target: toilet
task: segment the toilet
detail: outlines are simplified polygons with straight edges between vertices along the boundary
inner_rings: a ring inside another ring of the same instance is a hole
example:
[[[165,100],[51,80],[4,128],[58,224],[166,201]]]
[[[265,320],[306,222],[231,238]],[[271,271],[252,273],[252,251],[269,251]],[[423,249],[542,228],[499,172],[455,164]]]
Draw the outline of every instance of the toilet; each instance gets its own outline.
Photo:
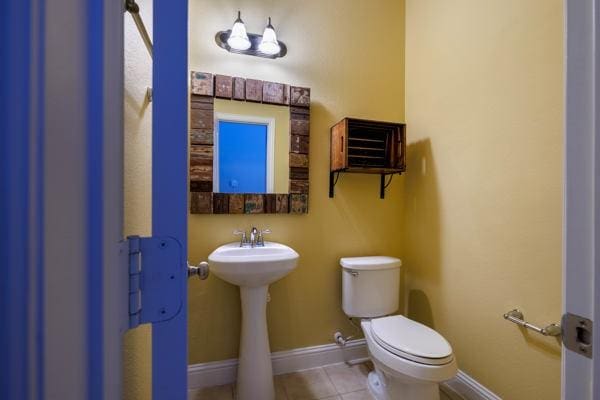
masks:
[[[436,331],[401,315],[392,315],[399,307],[401,261],[397,258],[382,256],[341,258],[343,289],[342,287],[343,309],[347,316],[361,318],[361,325],[367,344],[369,355],[376,369],[368,375],[368,387],[372,395],[378,400],[439,400],[439,383],[453,378],[457,372],[457,365],[450,344]]]

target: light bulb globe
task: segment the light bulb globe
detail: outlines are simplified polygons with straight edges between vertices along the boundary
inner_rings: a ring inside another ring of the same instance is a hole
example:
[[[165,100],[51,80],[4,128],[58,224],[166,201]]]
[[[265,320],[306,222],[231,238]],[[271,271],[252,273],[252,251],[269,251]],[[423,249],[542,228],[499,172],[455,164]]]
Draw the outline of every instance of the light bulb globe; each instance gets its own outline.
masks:
[[[238,50],[246,50],[251,47],[251,43],[248,37],[244,23],[238,15],[238,18],[235,22],[231,30],[231,32],[227,40],[227,44],[233,49]]]
[[[265,54],[272,55],[276,54],[280,52],[281,48],[277,40],[276,34],[274,29],[270,22],[270,17],[269,19],[269,23],[265,29],[263,33],[262,39],[259,45],[259,51]]]

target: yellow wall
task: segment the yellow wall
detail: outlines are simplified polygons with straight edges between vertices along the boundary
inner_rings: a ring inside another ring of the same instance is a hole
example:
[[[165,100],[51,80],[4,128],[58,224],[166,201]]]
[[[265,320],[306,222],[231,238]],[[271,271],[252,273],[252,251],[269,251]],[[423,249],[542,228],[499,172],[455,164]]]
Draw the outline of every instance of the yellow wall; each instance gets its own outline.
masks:
[[[406,114],[409,144],[404,196],[405,214],[403,257],[408,276],[409,316],[432,325],[450,341],[457,355],[460,368],[506,400],[560,399],[560,349],[558,341],[523,331],[502,319],[502,314],[514,307],[522,308],[526,317],[540,324],[559,321],[561,311],[561,219],[562,201],[563,47],[562,0],[466,1],[406,0]]]
[[[402,257],[407,277],[403,305],[410,317],[437,328],[453,345],[461,368],[505,399],[559,399],[560,349],[556,341],[521,331],[501,318],[502,313],[518,305],[532,321],[542,324],[560,319],[562,163],[562,6],[561,0],[456,1],[408,0],[406,12],[406,108],[409,142],[407,175],[393,181],[386,200],[379,200],[377,176],[343,175],[337,187],[335,200],[327,198],[329,127],[344,116],[404,121],[404,13],[402,1],[304,1],[239,1],[227,4],[206,0],[190,0],[190,69],[305,85],[312,88],[310,213],[302,216],[189,216],[189,261],[200,262],[218,245],[233,240],[231,230],[255,225],[274,229],[270,239],[290,244],[302,255],[298,270],[272,286],[268,314],[273,351],[331,342],[334,330],[352,331],[340,308],[339,256],[385,254]],[[150,85],[149,59],[126,14],[126,232],[150,233],[150,109],[143,102],[144,88]],[[235,357],[238,349],[239,299],[236,288],[212,276],[206,281],[190,281],[189,316],[190,364]],[[261,32],[267,16],[272,16],[281,39],[289,45],[289,55],[277,61],[228,54],[214,44],[214,32],[231,26],[238,7],[250,31]],[[149,399],[150,361],[150,329],[128,332],[125,351],[126,399]],[[145,23],[151,23],[150,1],[140,1]]]
[[[248,228],[252,225],[271,228],[273,232],[269,239],[286,243],[300,252],[300,262],[296,271],[271,287],[272,302],[267,306],[272,351],[333,342],[333,333],[340,328],[349,334],[353,332],[341,309],[339,257],[374,254],[400,255],[402,239],[402,179],[396,178],[390,186],[386,200],[379,200],[379,177],[370,175],[345,175],[340,178],[334,199],[328,199],[329,128],[345,116],[400,121],[404,120],[404,56],[403,52],[404,30],[403,0],[358,1],[328,0],[293,1],[289,0],[221,2],[206,0],[190,0],[190,69],[282,82],[311,88],[310,201],[308,215],[214,216],[191,215],[189,219],[189,260],[195,263],[205,259],[217,245],[236,240],[231,233],[234,228]],[[206,282],[192,280],[189,285],[189,363],[195,363],[237,357],[240,315],[238,289],[212,276]],[[262,32],[270,15],[280,37],[289,47],[288,55],[282,59],[270,60],[227,53],[214,43],[215,32],[231,27],[239,7],[249,32]]]
[[[214,113],[222,113],[247,116],[274,119],[274,148],[273,189],[272,193],[289,193],[289,178],[290,118],[289,107],[285,107],[274,105],[219,99],[214,99]],[[225,190],[219,190],[222,192],[228,192]]]

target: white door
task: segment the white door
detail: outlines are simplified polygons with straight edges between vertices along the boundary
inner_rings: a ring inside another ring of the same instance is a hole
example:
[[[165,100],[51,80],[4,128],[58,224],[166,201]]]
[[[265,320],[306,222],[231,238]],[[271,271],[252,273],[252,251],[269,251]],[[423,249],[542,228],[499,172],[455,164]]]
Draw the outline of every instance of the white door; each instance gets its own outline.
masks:
[[[0,360],[0,399],[116,399],[120,392],[120,340],[127,323],[128,271],[122,268],[119,243],[122,230],[122,180],[123,48],[122,5],[120,1],[60,0],[50,3],[43,0],[0,1],[0,25],[4,28],[0,40],[0,160],[0,193],[2,198],[0,216],[0,294]]]
[[[563,338],[562,399],[567,400],[583,400],[600,399],[600,358],[593,356],[594,349],[600,352],[600,270],[597,255],[600,248],[599,238],[600,232],[600,169],[600,126],[598,117],[600,78],[599,68],[600,54],[599,30],[600,0],[566,0],[565,5],[565,66],[566,70],[565,159],[564,259],[563,294],[564,313],[572,318],[563,317]],[[590,335],[595,330],[596,336]]]

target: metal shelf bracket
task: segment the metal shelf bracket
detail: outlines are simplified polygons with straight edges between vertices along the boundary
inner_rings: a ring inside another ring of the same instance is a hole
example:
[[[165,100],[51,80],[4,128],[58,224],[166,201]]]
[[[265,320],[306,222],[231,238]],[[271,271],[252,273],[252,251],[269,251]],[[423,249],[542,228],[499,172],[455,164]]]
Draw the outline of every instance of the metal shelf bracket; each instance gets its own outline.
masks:
[[[385,199],[385,191],[391,183],[393,176],[397,173],[391,173],[387,174],[383,173],[385,174],[380,174],[380,199]],[[334,189],[339,179],[340,175],[343,171],[331,171],[329,175],[329,198],[334,198]],[[386,176],[390,175],[389,179],[386,184]]]

